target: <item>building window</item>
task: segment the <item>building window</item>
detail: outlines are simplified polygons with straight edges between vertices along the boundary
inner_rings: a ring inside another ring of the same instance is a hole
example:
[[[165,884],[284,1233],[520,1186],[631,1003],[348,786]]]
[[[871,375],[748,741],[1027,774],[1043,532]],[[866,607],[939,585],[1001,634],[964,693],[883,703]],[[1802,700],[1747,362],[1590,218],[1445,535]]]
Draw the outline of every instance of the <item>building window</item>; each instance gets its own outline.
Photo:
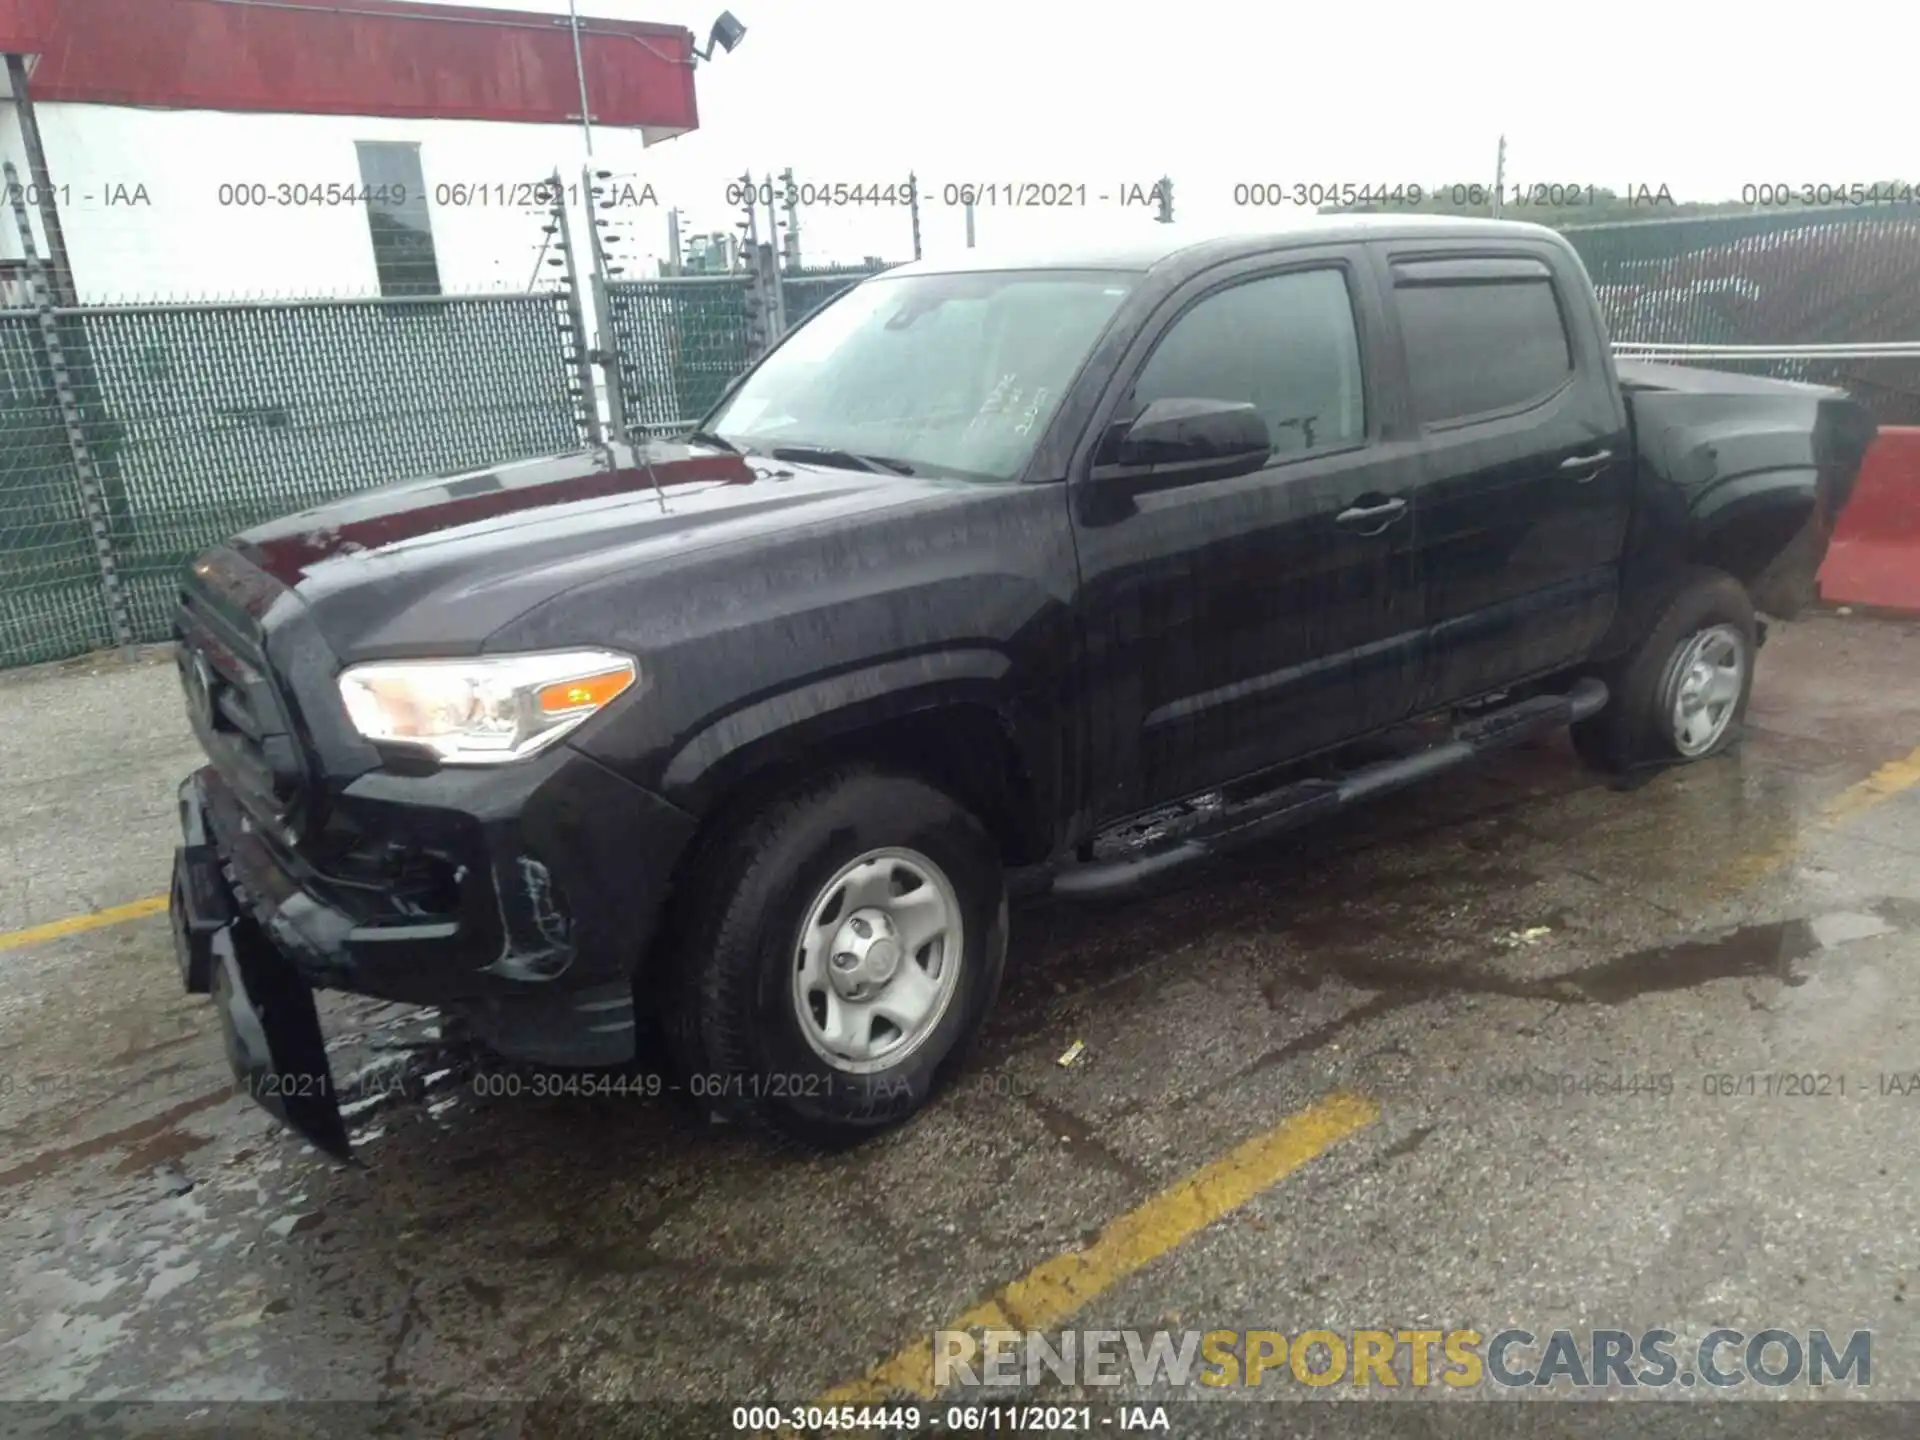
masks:
[[[429,296],[442,294],[418,143],[356,142],[361,180],[368,192],[367,215],[380,291],[384,297]]]

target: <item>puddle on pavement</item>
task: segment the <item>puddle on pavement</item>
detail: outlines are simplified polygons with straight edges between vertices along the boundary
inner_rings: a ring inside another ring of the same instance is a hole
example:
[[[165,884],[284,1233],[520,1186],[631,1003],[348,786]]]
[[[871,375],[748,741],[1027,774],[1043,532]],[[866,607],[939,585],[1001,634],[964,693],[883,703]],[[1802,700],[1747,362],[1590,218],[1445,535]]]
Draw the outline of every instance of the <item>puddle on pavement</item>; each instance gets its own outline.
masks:
[[[1355,952],[1338,948],[1307,953],[1301,966],[1284,973],[1281,984],[1269,988],[1269,1001],[1279,1001],[1287,989],[1315,989],[1328,978],[1336,978],[1356,989],[1397,993],[1409,1001],[1451,992],[1615,1005],[1643,995],[1694,988],[1721,979],[1772,978],[1794,988],[1805,982],[1794,964],[1820,951],[1920,925],[1920,903],[1893,897],[1853,910],[1832,912],[1815,917],[1748,925],[1718,935],[1668,942],[1619,955],[1549,977],[1534,979],[1509,977],[1473,961],[1438,966],[1409,954]]]
[[[1263,1071],[1323,1048],[1372,1019],[1449,994],[1489,995],[1572,1004],[1618,1005],[1644,995],[1690,989],[1723,979],[1774,979],[1793,989],[1806,983],[1795,964],[1827,949],[1920,926],[1920,902],[1893,897],[1821,916],[1746,926],[1718,935],[1672,942],[1629,952],[1539,980],[1511,977],[1472,962],[1438,966],[1413,956],[1335,949],[1306,957],[1265,986],[1266,999],[1279,1010],[1291,994],[1318,989],[1329,977],[1373,994],[1334,1018],[1289,1039],[1254,1061],[1244,1073]]]
[[[168,1162],[196,1147],[190,1139],[170,1140],[183,1120],[224,1103],[232,1093],[230,1089],[220,1089],[182,1102],[134,1124],[72,1144],[42,1151],[31,1159],[0,1170],[0,1190],[34,1180],[79,1161],[113,1150],[137,1146],[154,1147],[154,1165]]]

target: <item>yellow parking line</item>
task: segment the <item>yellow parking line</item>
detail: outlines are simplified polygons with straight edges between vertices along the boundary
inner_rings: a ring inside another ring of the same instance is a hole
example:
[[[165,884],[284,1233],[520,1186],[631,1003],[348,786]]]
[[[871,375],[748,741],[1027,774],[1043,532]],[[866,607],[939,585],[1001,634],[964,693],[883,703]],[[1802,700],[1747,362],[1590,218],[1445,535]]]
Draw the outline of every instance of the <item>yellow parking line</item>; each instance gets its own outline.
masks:
[[[149,916],[167,910],[168,896],[159,895],[10,932],[0,932],[0,952]]]
[[[1843,792],[1823,808],[1823,822],[1826,827],[1836,826],[1897,795],[1920,784],[1920,747],[1907,756],[1883,765],[1870,776]]]
[[[952,1330],[1045,1330],[1054,1328],[1100,1294],[1378,1118],[1378,1104],[1364,1097],[1340,1092],[1292,1116],[1193,1173],[1110,1224],[1089,1247],[1051,1257],[940,1328]],[[1897,795],[1920,786],[1920,748],[1839,793],[1821,808],[1819,822],[1775,845],[1737,860],[1726,878],[1741,886],[1756,883],[1793,858],[1812,837],[1838,828]],[[909,1344],[858,1377],[822,1393],[811,1403],[820,1406],[875,1404],[900,1395],[930,1401],[936,1396],[932,1335]]]
[[[1108,1225],[1088,1247],[1053,1256],[965,1312],[943,1329],[963,1330],[980,1327],[1008,1330],[1050,1330],[1091,1300],[1328,1150],[1336,1143],[1379,1119],[1376,1101],[1341,1091],[1313,1104],[1193,1172]],[[912,1343],[856,1379],[823,1393],[813,1404],[831,1406],[877,1403],[899,1393],[927,1400],[935,1398],[932,1337]]]
[[[1870,810],[1920,784],[1920,747],[1903,758],[1885,763],[1861,781],[1845,789],[1822,806],[1817,824],[1797,831],[1768,846],[1732,861],[1718,877],[1714,888],[1718,898],[1729,898],[1754,886],[1794,859],[1809,840],[1822,833],[1834,831]]]

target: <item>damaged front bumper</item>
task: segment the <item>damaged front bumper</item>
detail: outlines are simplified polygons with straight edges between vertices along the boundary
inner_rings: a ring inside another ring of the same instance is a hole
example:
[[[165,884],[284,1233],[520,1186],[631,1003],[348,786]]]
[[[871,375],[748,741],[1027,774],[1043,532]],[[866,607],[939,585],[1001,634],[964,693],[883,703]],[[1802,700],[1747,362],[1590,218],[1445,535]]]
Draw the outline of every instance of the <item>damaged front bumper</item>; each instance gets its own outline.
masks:
[[[182,980],[188,992],[212,995],[218,1011],[225,1047],[237,1087],[320,1149],[344,1160],[350,1152],[311,989],[273,950],[252,920],[239,909],[206,826],[204,808],[188,802],[191,783],[182,790],[184,844],[176,850],[169,913]]]
[[[346,882],[306,859],[293,839],[250,810],[216,767],[202,768],[179,787],[182,844],[175,853],[169,909],[183,986],[215,1000],[237,1086],[321,1150],[344,1158],[350,1150],[313,994],[324,987],[434,1007],[464,1019],[478,1038],[507,1058],[560,1066],[614,1065],[634,1057],[633,979],[665,894],[665,880],[693,827],[687,817],[578,755],[557,754],[515,777],[362,777],[341,797],[345,807],[390,838],[397,852],[439,856],[453,878],[442,910],[429,913],[374,884]]]

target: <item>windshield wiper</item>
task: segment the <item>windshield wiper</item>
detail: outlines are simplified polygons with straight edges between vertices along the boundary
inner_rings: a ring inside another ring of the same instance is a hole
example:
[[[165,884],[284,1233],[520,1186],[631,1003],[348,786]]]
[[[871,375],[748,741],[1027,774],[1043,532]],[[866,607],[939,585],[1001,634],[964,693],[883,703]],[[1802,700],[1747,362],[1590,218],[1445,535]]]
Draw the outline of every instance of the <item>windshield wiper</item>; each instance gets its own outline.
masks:
[[[696,429],[678,437],[684,443],[702,444],[731,453],[738,454],[742,453],[738,446],[717,434]]]
[[[778,446],[769,451],[771,458],[860,470],[872,473],[890,473],[898,475],[915,475],[914,468],[902,461],[888,457],[861,454],[828,447],[798,446]]]

